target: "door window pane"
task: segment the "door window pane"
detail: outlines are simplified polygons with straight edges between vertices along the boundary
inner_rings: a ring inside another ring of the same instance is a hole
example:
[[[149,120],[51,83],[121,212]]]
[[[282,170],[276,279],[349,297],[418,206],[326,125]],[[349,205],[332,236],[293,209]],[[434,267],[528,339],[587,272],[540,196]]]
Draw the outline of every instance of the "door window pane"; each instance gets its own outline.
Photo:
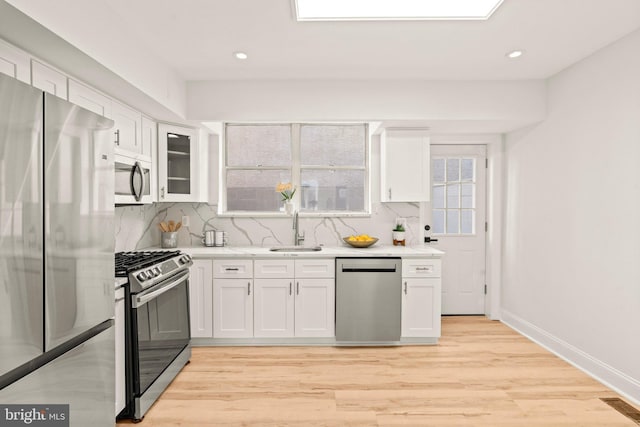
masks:
[[[432,217],[432,232],[435,234],[444,234],[445,230],[445,210],[433,210]]]
[[[470,184],[466,183],[461,185],[461,208],[474,208],[474,190],[475,184]]]
[[[474,180],[475,164],[475,159],[462,159],[461,162],[462,167],[461,168],[461,181],[470,181]]]
[[[459,208],[460,196],[460,184],[448,184],[447,187],[447,208]]]
[[[432,208],[437,209],[445,208],[445,189],[444,185],[434,185],[433,188],[432,203]]]
[[[447,210],[446,219],[446,229],[448,234],[459,234],[459,210]]]
[[[450,159],[452,158],[446,160],[446,178],[448,182],[455,182],[459,181],[460,177],[460,159]]]
[[[473,158],[432,158],[433,167],[432,178],[432,217],[433,225],[432,229],[434,234],[475,234],[475,220],[476,168],[477,160]]]
[[[445,182],[445,159],[441,158],[432,160],[432,165],[433,169],[432,174],[432,178],[434,183],[441,183]]]

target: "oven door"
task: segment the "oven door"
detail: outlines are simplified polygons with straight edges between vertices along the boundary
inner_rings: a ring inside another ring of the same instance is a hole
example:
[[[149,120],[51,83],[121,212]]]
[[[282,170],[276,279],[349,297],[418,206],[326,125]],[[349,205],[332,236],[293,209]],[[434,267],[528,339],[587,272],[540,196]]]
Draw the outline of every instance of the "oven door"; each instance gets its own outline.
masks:
[[[148,162],[136,160],[121,156],[117,156],[115,164],[115,204],[147,204],[153,202],[151,192],[151,166]]]
[[[134,392],[135,396],[141,396],[185,348],[189,345],[190,337],[188,284],[189,270],[183,270],[170,278],[142,292],[132,296],[132,321],[133,335],[132,339]]]

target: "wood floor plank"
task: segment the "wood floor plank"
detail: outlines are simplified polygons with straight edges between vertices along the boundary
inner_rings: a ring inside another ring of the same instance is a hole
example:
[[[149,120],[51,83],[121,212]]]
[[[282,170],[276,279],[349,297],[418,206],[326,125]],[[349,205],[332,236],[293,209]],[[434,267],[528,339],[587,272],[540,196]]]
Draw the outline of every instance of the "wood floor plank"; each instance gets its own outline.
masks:
[[[435,346],[413,346],[381,348],[303,347],[224,347],[194,348],[192,359],[147,414],[140,427],[215,426],[385,426],[535,427],[540,426],[637,427],[635,423],[599,399],[620,396],[582,372],[500,323],[481,317],[444,317],[441,343]],[[120,425],[130,424],[121,420]]]

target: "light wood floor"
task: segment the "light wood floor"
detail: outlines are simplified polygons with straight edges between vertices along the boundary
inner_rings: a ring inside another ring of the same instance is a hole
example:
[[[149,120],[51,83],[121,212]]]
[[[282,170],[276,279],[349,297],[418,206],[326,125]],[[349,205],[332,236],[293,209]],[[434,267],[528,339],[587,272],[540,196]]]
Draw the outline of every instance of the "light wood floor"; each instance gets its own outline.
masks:
[[[520,426],[524,427],[549,426],[638,427],[635,423],[600,401],[601,397],[619,397],[613,392],[575,368],[498,322],[493,322],[481,317],[444,317],[441,342],[436,346],[415,346],[382,348],[288,347],[230,347],[194,348],[191,361],[147,414],[140,427],[189,426],[390,426],[398,425],[429,426]]]

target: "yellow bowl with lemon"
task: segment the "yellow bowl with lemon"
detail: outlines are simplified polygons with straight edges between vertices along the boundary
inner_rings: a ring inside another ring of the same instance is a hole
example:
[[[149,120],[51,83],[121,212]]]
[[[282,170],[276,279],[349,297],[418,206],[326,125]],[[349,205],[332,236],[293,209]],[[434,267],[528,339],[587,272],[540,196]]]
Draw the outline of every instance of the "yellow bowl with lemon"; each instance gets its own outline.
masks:
[[[343,240],[348,244],[353,247],[359,248],[363,248],[370,247],[378,241],[378,238],[372,237],[366,234],[362,234],[358,235],[352,235],[347,237],[343,237]]]

